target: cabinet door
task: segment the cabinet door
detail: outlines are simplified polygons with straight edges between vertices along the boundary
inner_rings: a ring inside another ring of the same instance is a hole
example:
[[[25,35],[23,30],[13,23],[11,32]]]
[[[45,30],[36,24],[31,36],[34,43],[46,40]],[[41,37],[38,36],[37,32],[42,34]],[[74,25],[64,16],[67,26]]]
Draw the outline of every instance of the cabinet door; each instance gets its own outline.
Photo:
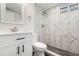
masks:
[[[20,47],[22,47],[21,52],[22,50],[22,56],[32,56],[32,40],[28,40],[30,41],[27,41],[21,44],[23,45]]]
[[[8,45],[4,47],[4,46],[0,48],[0,56],[14,56],[19,55],[18,52],[18,46],[15,44],[10,44]]]

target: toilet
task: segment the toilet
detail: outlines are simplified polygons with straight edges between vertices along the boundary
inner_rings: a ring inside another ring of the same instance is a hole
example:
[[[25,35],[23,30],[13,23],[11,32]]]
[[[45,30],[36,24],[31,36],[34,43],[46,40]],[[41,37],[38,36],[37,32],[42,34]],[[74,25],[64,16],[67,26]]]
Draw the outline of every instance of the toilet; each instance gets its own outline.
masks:
[[[37,37],[38,37],[36,33],[33,33],[34,36],[33,37],[34,41],[33,39],[33,48],[34,56],[44,56],[44,53],[47,49],[47,45],[41,42],[39,42],[37,41]]]
[[[44,56],[44,52],[47,50],[47,46],[43,43],[41,42],[37,42],[33,44],[33,46],[34,56]]]

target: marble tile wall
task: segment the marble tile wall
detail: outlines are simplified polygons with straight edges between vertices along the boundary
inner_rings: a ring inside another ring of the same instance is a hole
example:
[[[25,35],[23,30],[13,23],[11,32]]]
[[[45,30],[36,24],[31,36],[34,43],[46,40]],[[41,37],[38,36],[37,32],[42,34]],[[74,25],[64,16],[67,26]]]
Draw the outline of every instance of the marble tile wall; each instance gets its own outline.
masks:
[[[50,12],[49,11],[50,16],[49,14],[50,18],[51,19],[47,19],[50,20],[50,38],[49,37],[48,41],[47,45],[48,44],[55,47],[68,51],[79,54],[79,51],[78,53],[79,50],[79,46],[78,48],[79,44],[78,41],[79,43],[79,32],[78,34],[79,30],[79,26],[78,28],[79,24],[79,9],[77,10],[71,11],[70,12],[68,8],[68,12],[60,14],[60,6],[58,6],[49,10]],[[67,4],[64,5],[68,6],[70,4],[65,5]],[[50,43],[49,40],[49,38],[50,39]]]

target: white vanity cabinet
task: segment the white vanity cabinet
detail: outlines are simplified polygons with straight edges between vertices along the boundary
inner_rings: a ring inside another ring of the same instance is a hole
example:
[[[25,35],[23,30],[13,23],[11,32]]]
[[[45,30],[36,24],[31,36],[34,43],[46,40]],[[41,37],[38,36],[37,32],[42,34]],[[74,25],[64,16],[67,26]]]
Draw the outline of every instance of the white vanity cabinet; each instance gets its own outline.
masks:
[[[17,56],[18,54],[18,45],[16,44],[8,44],[10,45],[4,44],[4,46],[0,47],[0,56]]]
[[[32,56],[32,42],[33,41],[29,40],[23,43],[22,44],[21,49],[22,47],[22,56]],[[29,47],[29,45],[30,45],[30,46]]]
[[[26,38],[20,38],[23,40],[19,40],[17,41],[19,50],[20,53],[17,55],[26,56],[32,56],[32,47],[33,41],[32,43],[32,38],[28,37],[24,37]],[[25,39],[26,39],[26,40],[25,41]]]
[[[4,42],[0,44],[0,56],[32,56],[32,43],[33,45],[32,40],[32,35],[27,33],[26,34],[24,33],[20,34],[16,34],[6,35],[1,35],[0,39],[0,41],[0,42]],[[5,39],[3,40],[1,40],[1,39]],[[8,37],[9,37],[9,38],[8,39]]]

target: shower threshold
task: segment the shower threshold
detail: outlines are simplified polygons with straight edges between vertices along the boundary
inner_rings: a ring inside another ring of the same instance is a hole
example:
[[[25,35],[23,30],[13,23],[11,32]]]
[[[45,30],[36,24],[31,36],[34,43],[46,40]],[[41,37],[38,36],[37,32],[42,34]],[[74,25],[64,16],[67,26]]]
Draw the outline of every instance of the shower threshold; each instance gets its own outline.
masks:
[[[62,56],[49,50],[46,50],[45,54],[48,56]]]
[[[57,48],[49,45],[47,45],[47,49],[45,53],[47,56],[79,56],[79,54],[75,54],[71,52]]]

